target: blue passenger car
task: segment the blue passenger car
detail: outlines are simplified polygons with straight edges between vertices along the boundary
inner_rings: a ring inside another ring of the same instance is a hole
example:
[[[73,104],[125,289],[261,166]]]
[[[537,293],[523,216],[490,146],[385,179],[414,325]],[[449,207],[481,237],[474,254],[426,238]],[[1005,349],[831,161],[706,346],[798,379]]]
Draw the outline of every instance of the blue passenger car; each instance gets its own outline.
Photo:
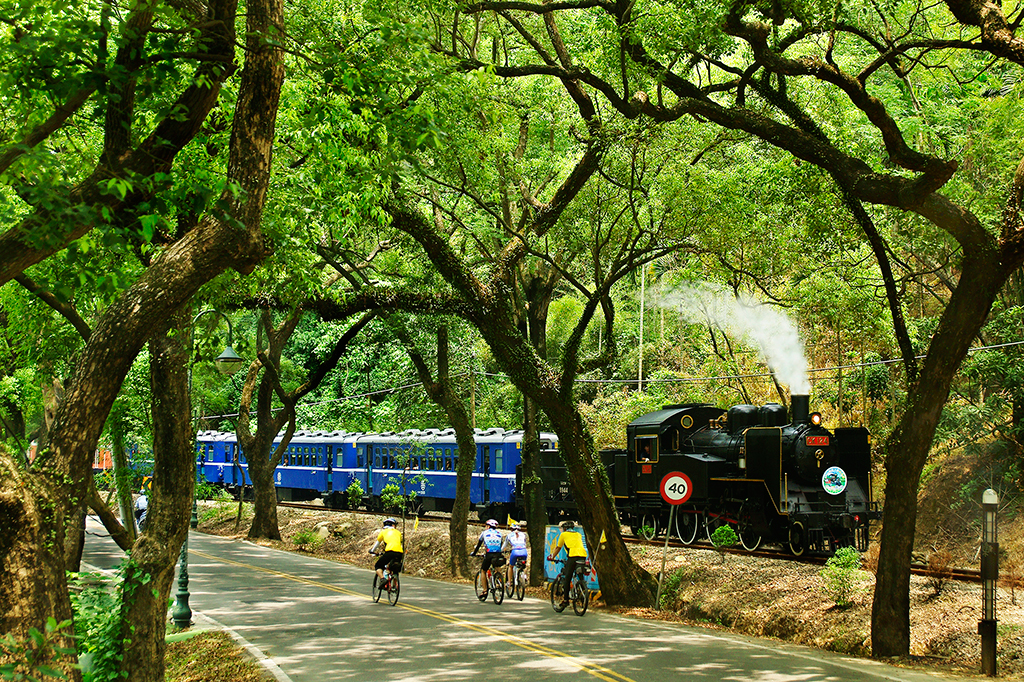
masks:
[[[390,492],[406,495],[415,491],[414,512],[451,511],[456,493],[457,464],[460,454],[453,428],[374,433],[331,431],[296,431],[289,443],[274,478],[280,500],[299,501],[321,498],[329,507],[363,506],[370,509],[383,509]],[[520,464],[523,432],[492,428],[475,432],[474,468],[469,501],[480,517],[502,518],[516,508],[516,471]],[[237,441],[233,433],[206,431],[197,434],[199,469],[207,482],[222,487],[238,497],[251,485],[244,456],[234,465]],[[557,448],[557,437],[551,433],[541,433],[542,449]]]

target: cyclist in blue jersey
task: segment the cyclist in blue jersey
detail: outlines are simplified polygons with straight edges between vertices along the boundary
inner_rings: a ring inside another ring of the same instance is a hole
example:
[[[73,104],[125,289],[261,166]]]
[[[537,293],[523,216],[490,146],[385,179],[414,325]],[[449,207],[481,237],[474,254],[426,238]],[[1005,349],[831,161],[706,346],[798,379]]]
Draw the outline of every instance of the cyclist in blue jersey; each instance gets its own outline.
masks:
[[[500,530],[497,529],[498,524],[496,520],[492,519],[486,521],[486,528],[480,535],[471,556],[476,556],[482,544],[486,550],[480,570],[485,573],[492,565],[499,565],[503,559],[502,547],[504,538]],[[486,598],[486,592],[481,596]]]
[[[505,537],[502,549],[509,548],[511,552],[506,570],[506,585],[512,585],[511,581],[514,568],[519,561],[526,561],[528,552],[527,549],[527,535],[521,529],[519,523],[512,523],[510,532]]]

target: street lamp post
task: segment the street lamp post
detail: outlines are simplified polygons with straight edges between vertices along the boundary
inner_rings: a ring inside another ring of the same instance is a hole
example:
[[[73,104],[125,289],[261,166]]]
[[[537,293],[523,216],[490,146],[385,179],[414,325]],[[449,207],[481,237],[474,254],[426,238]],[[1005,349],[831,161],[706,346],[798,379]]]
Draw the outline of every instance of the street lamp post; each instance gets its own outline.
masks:
[[[982,674],[989,676],[996,676],[997,623],[996,614],[996,588],[998,580],[998,550],[997,515],[999,500],[998,494],[990,488],[984,491],[982,499],[982,516],[981,574],[983,589],[983,617],[979,623],[978,629],[981,637],[981,654]]]
[[[223,313],[214,309],[209,309],[199,313],[194,317],[190,326],[189,346],[190,350],[190,366],[188,372],[188,397],[191,405],[191,351],[194,339],[194,327],[199,318],[210,313],[217,313],[228,323],[228,339],[227,348],[213,361],[219,373],[227,376],[234,375],[242,366],[245,360],[232,349],[232,329],[230,319]],[[190,594],[188,587],[188,532],[180,550],[178,586],[175,603],[172,609],[172,620],[177,627],[186,629],[191,623],[192,613],[189,603]],[[194,483],[190,528],[197,528],[198,524],[197,502]],[[198,471],[194,478],[198,479]]]

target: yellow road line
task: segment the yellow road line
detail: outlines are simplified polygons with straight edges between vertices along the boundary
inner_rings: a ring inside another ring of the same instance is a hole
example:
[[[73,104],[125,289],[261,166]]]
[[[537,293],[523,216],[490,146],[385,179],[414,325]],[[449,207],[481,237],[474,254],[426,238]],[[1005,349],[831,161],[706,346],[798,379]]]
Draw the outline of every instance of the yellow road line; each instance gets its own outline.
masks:
[[[496,637],[505,642],[538,654],[570,664],[595,677],[610,682],[634,682],[632,679],[597,664],[586,662],[566,653],[558,651],[516,635],[443,613],[402,602],[398,602],[397,607],[437,619],[480,633]],[[250,569],[277,576],[296,582],[347,595],[372,598],[367,594],[325,583],[296,576],[276,570],[215,556],[191,548],[189,552],[210,560],[226,564]]]

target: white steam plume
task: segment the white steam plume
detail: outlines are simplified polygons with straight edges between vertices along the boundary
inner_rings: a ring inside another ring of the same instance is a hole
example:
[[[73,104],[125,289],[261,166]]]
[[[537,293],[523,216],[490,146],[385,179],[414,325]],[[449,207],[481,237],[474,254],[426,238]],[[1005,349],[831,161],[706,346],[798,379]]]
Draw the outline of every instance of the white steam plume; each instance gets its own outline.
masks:
[[[699,285],[679,288],[661,296],[657,303],[664,307],[671,307],[692,322],[704,322],[708,320],[724,331],[757,347],[762,358],[781,383],[789,386],[791,394],[809,396],[810,390],[804,346],[793,323],[783,312],[753,299],[736,298],[726,288],[704,283]]]

